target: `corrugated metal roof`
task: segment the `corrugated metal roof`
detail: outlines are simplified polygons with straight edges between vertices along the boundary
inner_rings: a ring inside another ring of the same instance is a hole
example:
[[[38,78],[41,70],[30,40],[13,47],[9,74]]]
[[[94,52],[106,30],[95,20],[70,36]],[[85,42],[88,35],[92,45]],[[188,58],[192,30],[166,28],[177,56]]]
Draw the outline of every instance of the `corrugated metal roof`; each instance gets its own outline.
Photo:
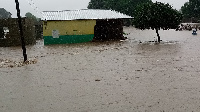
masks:
[[[43,18],[41,19],[46,20],[72,20],[89,19],[116,19],[120,18],[123,19],[128,18],[132,18],[134,17],[128,16],[126,15],[115,11],[109,10],[92,9],[83,9],[81,10],[71,10],[55,11],[44,11],[43,14]]]

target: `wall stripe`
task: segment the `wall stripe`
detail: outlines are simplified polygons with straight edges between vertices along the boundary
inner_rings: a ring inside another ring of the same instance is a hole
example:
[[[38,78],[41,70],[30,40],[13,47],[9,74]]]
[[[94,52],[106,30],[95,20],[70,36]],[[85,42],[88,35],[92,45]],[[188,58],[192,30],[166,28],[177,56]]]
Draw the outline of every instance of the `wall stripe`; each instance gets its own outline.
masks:
[[[66,44],[79,43],[88,42],[93,40],[94,34],[89,34],[91,35],[67,35],[59,36],[59,38],[53,38],[53,36],[44,36],[44,45],[57,44]]]

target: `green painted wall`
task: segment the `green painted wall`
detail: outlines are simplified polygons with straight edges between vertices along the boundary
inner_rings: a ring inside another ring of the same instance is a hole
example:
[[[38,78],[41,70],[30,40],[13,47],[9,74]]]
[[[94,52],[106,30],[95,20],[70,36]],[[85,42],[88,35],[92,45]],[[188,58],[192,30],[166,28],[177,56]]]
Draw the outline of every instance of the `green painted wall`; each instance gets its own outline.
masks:
[[[94,36],[95,35],[92,34],[88,35],[71,35],[59,36],[59,38],[54,38],[51,36],[44,36],[44,45],[57,44],[67,44],[76,43],[80,43],[92,41],[92,40]]]

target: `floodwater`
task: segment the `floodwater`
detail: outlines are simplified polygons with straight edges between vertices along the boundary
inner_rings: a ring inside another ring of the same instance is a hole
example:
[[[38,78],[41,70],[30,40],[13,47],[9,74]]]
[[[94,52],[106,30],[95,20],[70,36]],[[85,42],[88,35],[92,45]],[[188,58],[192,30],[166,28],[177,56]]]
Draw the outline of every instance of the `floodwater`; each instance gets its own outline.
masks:
[[[141,31],[131,27],[125,27],[124,30],[127,34],[128,40],[115,42],[93,42],[77,44],[44,46],[42,41],[38,41],[36,45],[32,46],[27,46],[27,53],[30,60],[30,64],[24,65],[18,65],[23,60],[21,48],[17,47],[0,48],[0,112],[193,112],[200,112],[200,90],[199,86],[200,82],[200,35],[193,36],[190,31],[177,31],[172,30],[164,31],[160,31],[162,42],[158,44],[154,42],[147,42],[157,40],[155,31],[149,30]]]

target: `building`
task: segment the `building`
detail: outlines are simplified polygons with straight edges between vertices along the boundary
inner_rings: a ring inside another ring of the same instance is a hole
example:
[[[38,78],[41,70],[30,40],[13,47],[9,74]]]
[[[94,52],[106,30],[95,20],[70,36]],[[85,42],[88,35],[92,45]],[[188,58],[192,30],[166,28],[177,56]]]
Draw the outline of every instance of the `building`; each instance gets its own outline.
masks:
[[[0,19],[4,19],[11,18],[11,16],[12,14],[4,9],[5,8],[0,8]]]
[[[21,44],[21,38],[18,25],[18,19],[16,18],[11,18],[7,19],[0,19],[0,47],[18,46],[22,45]],[[34,23],[31,19],[26,18],[22,18],[22,22],[24,35],[26,45],[28,45],[35,44],[36,42],[35,28]]]
[[[45,45],[54,44],[78,43],[86,42],[94,40],[103,40],[122,39],[123,37],[123,23],[122,19],[129,19],[133,17],[131,17],[126,15],[118,12],[109,10],[91,9],[85,9],[81,10],[74,10],[54,11],[44,11],[43,14],[43,31],[44,43]]]

